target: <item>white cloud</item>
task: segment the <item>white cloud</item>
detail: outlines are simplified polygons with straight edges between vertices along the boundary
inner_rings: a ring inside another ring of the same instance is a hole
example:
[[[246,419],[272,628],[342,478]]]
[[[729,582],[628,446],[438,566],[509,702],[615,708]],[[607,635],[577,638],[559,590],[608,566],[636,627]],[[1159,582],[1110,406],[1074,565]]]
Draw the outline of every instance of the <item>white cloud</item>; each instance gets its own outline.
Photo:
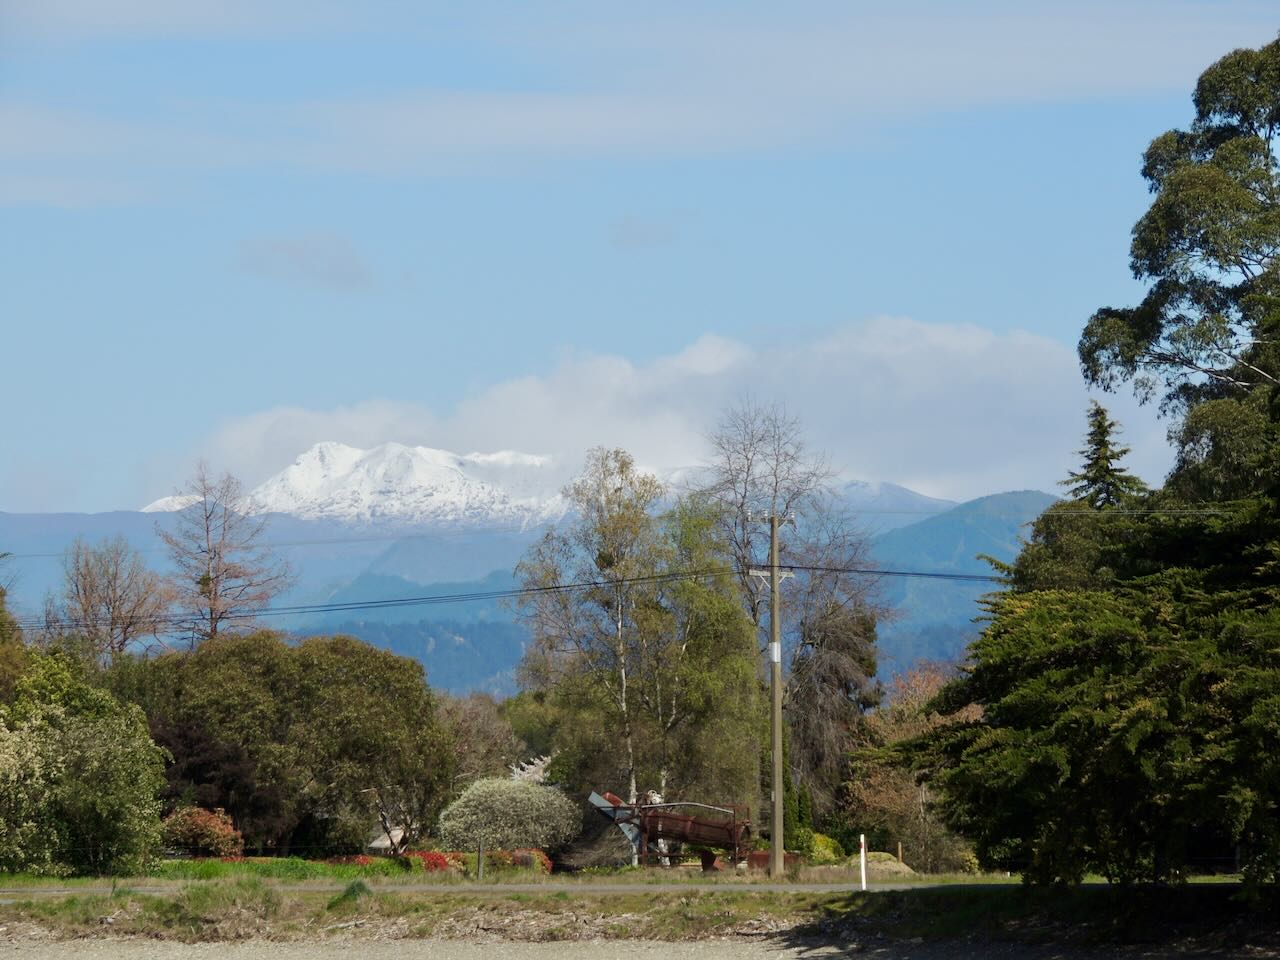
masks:
[[[722,409],[746,396],[783,404],[804,422],[812,446],[827,451],[835,467],[848,477],[898,482],[932,495],[962,499],[1002,490],[1028,488],[1051,489],[1074,465],[1084,431],[1087,398],[1072,350],[1059,342],[1021,332],[999,334],[974,326],[928,324],[904,318],[882,317],[844,325],[819,337],[763,350],[718,337],[704,336],[676,354],[639,365],[618,356],[572,355],[546,376],[528,376],[492,385],[442,414],[408,403],[373,401],[328,411],[282,408],[231,421],[200,445],[199,453],[256,484],[318,440],[335,440],[366,447],[391,440],[463,451],[509,449],[554,455],[567,472],[594,445],[624,446],[652,469],[696,464],[705,456],[705,435]],[[1133,446],[1132,467],[1150,481],[1159,482],[1170,461],[1162,426],[1150,411],[1119,395],[1104,400],[1126,427],[1125,440]]]

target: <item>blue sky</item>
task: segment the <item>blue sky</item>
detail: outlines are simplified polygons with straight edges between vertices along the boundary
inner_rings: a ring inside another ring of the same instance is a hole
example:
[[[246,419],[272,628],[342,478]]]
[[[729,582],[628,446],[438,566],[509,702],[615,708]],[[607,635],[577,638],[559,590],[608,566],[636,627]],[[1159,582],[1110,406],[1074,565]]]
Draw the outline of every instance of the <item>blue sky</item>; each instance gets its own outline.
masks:
[[[322,438],[368,446],[388,439],[460,450],[523,449],[572,461],[590,444],[625,445],[654,468],[694,463],[716,412],[744,395],[787,404],[847,476],[897,481],[943,497],[1051,485],[1073,462],[1087,398],[1072,355],[1080,327],[1095,307],[1141,296],[1128,271],[1128,231],[1149,200],[1138,172],[1142,149],[1160,131],[1190,122],[1190,92],[1201,69],[1232,48],[1269,42],[1280,24],[1263,3],[940,3],[470,4],[0,0],[0,300],[6,357],[0,511],[133,509],[178,487],[200,455],[256,484]],[[1157,482],[1170,459],[1153,412],[1114,397],[1140,472]]]

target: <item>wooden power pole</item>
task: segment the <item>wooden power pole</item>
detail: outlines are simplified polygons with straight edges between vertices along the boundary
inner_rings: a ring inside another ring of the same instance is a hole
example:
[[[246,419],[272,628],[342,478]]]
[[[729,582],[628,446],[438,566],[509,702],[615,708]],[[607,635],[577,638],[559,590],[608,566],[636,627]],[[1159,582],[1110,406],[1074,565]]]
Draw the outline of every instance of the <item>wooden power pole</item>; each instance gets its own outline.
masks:
[[[771,826],[770,875],[780,879],[785,869],[784,850],[783,742],[782,711],[781,617],[778,536],[779,517],[775,514],[770,516],[770,589],[771,593],[770,620],[771,639],[769,646],[771,696],[772,700],[771,721],[772,747],[772,821]]]
[[[771,746],[772,760],[770,875],[779,879],[785,871],[784,802],[783,769],[783,685],[782,678],[780,581],[794,574],[780,570],[778,529],[781,518],[775,514],[770,516],[770,557],[768,571],[753,568],[750,572],[753,577],[768,576],[770,589],[770,641],[768,645],[771,698]]]

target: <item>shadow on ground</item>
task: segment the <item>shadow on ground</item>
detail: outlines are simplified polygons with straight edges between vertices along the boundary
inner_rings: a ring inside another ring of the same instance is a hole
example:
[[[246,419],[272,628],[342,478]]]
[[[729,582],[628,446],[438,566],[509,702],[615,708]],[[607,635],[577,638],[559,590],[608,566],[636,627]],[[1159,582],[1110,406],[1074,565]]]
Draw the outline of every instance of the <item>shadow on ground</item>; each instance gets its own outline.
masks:
[[[1280,898],[1273,888],[1247,899],[1241,887],[1233,884],[1203,884],[1168,887],[1123,887],[1104,885],[1057,889],[1038,889],[1014,886],[963,886],[850,894],[830,903],[819,917],[768,937],[769,942],[810,958],[875,957],[897,960],[934,960],[975,957],[990,960],[1095,960],[1116,957],[1146,960],[1161,958],[1280,957]]]

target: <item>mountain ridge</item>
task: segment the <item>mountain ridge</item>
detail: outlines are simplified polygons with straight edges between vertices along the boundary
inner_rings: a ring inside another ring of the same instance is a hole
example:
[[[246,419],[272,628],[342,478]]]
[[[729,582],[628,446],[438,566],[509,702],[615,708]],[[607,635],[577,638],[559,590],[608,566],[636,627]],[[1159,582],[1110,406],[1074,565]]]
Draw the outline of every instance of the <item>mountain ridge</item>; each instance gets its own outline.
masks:
[[[553,458],[514,451],[460,454],[431,447],[386,443],[367,450],[328,440],[314,445],[296,458],[294,462],[252,490],[246,497],[254,514],[283,514],[310,520],[329,520],[355,525],[393,525],[482,526],[499,524],[536,525],[560,519],[567,507],[559,490],[559,474]],[[179,494],[155,500],[141,509],[145,513],[179,511],[190,504],[191,496]]]
[[[343,603],[491,591],[510,587],[515,563],[546,526],[513,519],[483,520],[484,514],[416,522],[391,519],[388,512],[374,525],[272,512],[266,542],[301,574],[296,585],[277,605]],[[975,556],[984,552],[1003,560],[1014,559],[1026,524],[1057,498],[1038,491],[1014,491],[956,504],[891,484],[854,481],[836,489],[845,509],[868,535],[872,562],[878,568],[934,572],[987,573],[990,569]],[[435,684],[463,693],[470,683],[494,693],[509,692],[524,636],[511,608],[495,601],[357,609],[264,619],[264,625],[300,634],[342,630],[424,660]],[[29,618],[39,617],[41,595],[61,589],[61,554],[77,535],[91,542],[122,534],[162,574],[169,564],[156,530],[171,529],[178,518],[175,512],[118,511],[99,514],[0,514],[0,549],[15,553],[5,574],[18,577],[9,596],[11,607]],[[971,621],[982,612],[978,600],[993,584],[885,577],[879,587],[879,599],[891,612],[879,629],[882,669],[889,673],[921,658],[958,660],[979,628]],[[531,469],[544,490],[551,488],[543,463],[517,460],[494,464],[463,456],[478,475],[491,465],[495,471]],[[347,467],[333,449],[328,478],[340,477]],[[454,469],[453,453],[435,452],[446,471]],[[358,462],[364,452],[348,447],[347,462]],[[546,504],[527,483],[528,498]]]

